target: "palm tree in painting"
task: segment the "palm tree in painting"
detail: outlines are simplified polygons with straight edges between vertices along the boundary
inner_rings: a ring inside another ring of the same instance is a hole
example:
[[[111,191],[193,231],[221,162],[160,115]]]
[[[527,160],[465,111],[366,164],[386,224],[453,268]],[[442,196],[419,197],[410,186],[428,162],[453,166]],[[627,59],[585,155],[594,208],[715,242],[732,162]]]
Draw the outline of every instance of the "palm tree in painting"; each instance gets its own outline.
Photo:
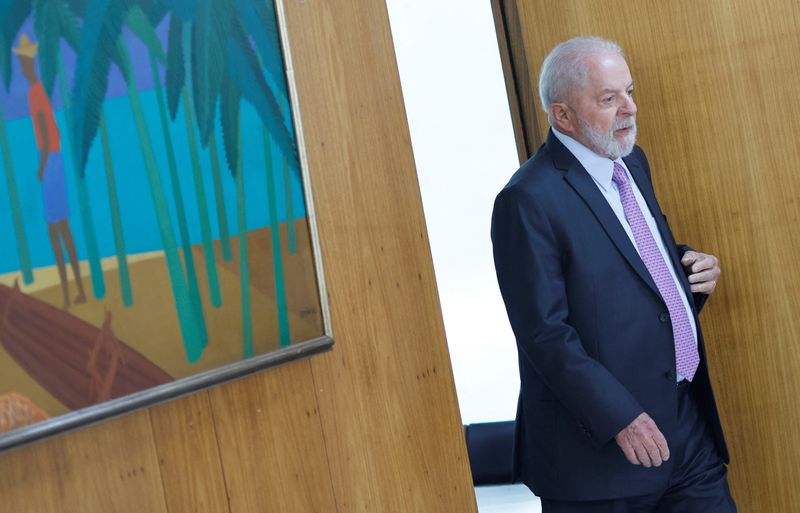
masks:
[[[194,9],[188,9],[185,2],[170,2],[176,13],[185,23],[191,23],[191,88],[196,118],[203,140],[207,140],[213,129],[217,98],[220,98],[221,122],[224,144],[230,170],[236,170],[240,156],[238,126],[239,96],[254,106],[264,125],[265,160],[272,241],[272,259],[280,343],[283,347],[290,344],[290,336],[277,208],[277,198],[272,151],[273,143],[291,162],[297,162],[295,146],[282,112],[279,91],[286,91],[283,67],[274,12],[269,2],[253,2],[246,0],[234,0],[219,2],[204,0],[194,3]],[[183,84],[182,79],[172,83],[168,80],[167,87],[174,97]],[[239,218],[239,237],[246,237],[246,223],[241,214]],[[282,87],[270,87],[264,75],[264,67],[272,81]],[[243,194],[238,194],[237,211],[243,212]],[[244,355],[249,356],[248,346],[245,341]],[[239,184],[244,180],[234,174]],[[255,45],[255,49],[251,46],[250,37]]]
[[[155,4],[147,15],[139,6],[134,6],[126,15],[126,24],[139,39],[144,43],[148,50],[158,106],[160,123],[166,152],[173,197],[178,224],[188,289],[201,339],[205,345],[208,339],[204,313],[197,278],[182,190],[179,178],[175,151],[169,126],[165,96],[159,73],[159,63],[165,63],[166,57],[161,42],[156,34],[155,27],[167,12]]]
[[[230,243],[222,188],[220,162],[213,130],[203,130],[202,114],[198,109],[192,110],[193,96],[202,92],[204,88],[194,86],[195,75],[193,71],[197,63],[189,51],[185,52],[184,48],[191,50],[193,33],[191,21],[185,22],[173,13],[170,18],[168,59],[167,64],[167,79],[168,87],[175,87],[175,91],[170,91],[170,111],[174,121],[179,101],[183,102],[184,107],[183,111],[188,140],[198,206],[207,207],[207,202],[202,177],[202,169],[200,155],[200,148],[208,148],[210,152],[211,170],[217,217],[217,223],[223,258],[228,262],[231,258]],[[201,225],[201,234],[207,265],[207,270],[212,306],[221,307],[221,299],[218,288],[213,247],[208,210],[204,209],[198,212]],[[196,123],[200,136],[199,146],[195,130]],[[213,113],[211,121],[213,127]]]
[[[203,180],[200,156],[192,114],[189,108],[188,92],[185,87],[182,92],[183,103],[184,123],[187,133],[193,181],[197,198],[198,217],[206,266],[206,273],[208,281],[211,302],[214,307],[220,307],[222,300],[219,285],[219,280],[216,265],[216,257],[214,251],[208,209],[208,203]]]
[[[170,24],[167,70],[167,89],[170,108],[174,113],[188,78],[192,90],[191,101],[203,147],[208,144],[214,128],[218,104],[221,108],[225,92],[230,90],[225,83],[235,84],[238,94],[255,108],[273,140],[282,153],[296,162],[296,149],[292,135],[284,120],[278,94],[266,81],[259,59],[260,54],[269,75],[283,85],[283,70],[278,39],[272,9],[268,2],[253,2],[249,0],[163,0],[182,23]],[[238,158],[238,129],[233,116],[220,113],[225,151],[230,169],[236,169]],[[170,58],[174,43],[183,39],[176,31],[183,31],[183,25],[189,25],[188,36],[182,42],[190,69],[179,59]],[[251,37],[255,44],[255,50],[250,41]]]
[[[228,224],[222,182],[223,179],[217,142],[214,132],[211,132],[208,142],[212,172],[213,185],[215,196],[215,200],[222,255],[224,261],[232,261],[230,237],[228,229]]]
[[[83,0],[18,0],[8,3],[10,10],[3,12],[3,18],[7,20],[3,26],[4,38],[12,40],[27,17],[33,16],[35,33],[40,45],[40,66],[43,84],[48,95],[52,94],[56,75],[59,83],[65,124],[62,131],[66,144],[64,150],[70,154],[70,129],[72,125],[68,89],[68,79],[64,69],[60,41],[64,42],[75,52],[80,36],[80,24],[76,13],[85,8]],[[94,295],[97,299],[105,296],[105,289],[90,199],[87,191],[85,168],[75,165],[75,159],[67,158],[67,165],[73,171],[91,275]],[[115,178],[110,155],[107,131],[101,131],[103,147],[104,165],[109,192],[109,200],[121,291],[124,306],[131,306],[133,301],[119,205],[114,187]],[[6,45],[0,55],[0,64],[6,65],[1,56],[5,55]],[[10,80],[10,67],[6,79]]]
[[[283,256],[281,250],[281,245],[279,229],[279,221],[277,207],[277,197],[275,186],[274,160],[272,150],[273,144],[266,127],[262,126],[264,157],[267,173],[267,195],[269,206],[270,229],[272,246],[273,270],[276,292],[276,305],[278,321],[279,340],[280,346],[288,346],[291,339],[288,318],[288,311],[286,299],[283,266]]]
[[[174,230],[171,224],[164,187],[157,166],[152,138],[146,121],[130,55],[121,34],[124,17],[134,3],[124,0],[86,0],[82,27],[73,86],[72,97],[75,113],[73,120],[74,145],[79,165],[85,167],[92,142],[97,133],[112,62],[119,68],[127,86],[128,98],[144,163],[144,167],[157,220],[158,229],[162,244],[187,359],[191,362],[198,361],[207,342],[202,337],[201,325],[195,311],[178,253]],[[138,2],[147,9],[153,2]]]
[[[103,159],[105,172],[115,250],[118,264],[118,271],[122,301],[124,306],[129,307],[133,306],[133,293],[127,259],[127,253],[124,236],[120,206],[110,142],[110,136],[106,126],[105,116],[101,116],[100,129]],[[64,97],[68,96],[65,90]]]
[[[286,89],[275,15],[269,3],[238,0],[219,2],[205,0],[194,3],[194,9],[187,9],[184,2],[172,2],[175,12],[186,23],[191,25],[191,37],[186,45],[191,55],[188,77],[191,83],[193,105],[202,140],[214,143],[213,128],[218,96],[220,107],[220,120],[228,165],[237,183],[237,216],[240,241],[240,266],[243,287],[250,287],[244,280],[247,270],[244,176],[238,172],[241,155],[239,128],[239,102],[242,97],[255,107],[264,124],[265,163],[272,242],[273,270],[280,346],[290,345],[290,336],[277,208],[274,168],[271,149],[274,143],[281,151],[286,162],[297,162],[295,147],[282,112],[280,98]],[[169,63],[176,61],[168,59],[167,88],[174,105],[185,80],[183,73],[170,73]],[[249,296],[243,293],[243,333],[249,333]],[[252,341],[245,338],[243,345],[243,357],[252,356]],[[274,85],[270,87],[263,73],[264,67]],[[249,38],[254,41],[256,49],[252,48]]]
[[[270,16],[265,3],[246,0],[217,1],[207,0],[163,0],[181,23],[170,23],[169,43],[180,40],[183,44],[185,59],[173,59],[167,58],[167,92],[170,109],[174,114],[177,104],[186,96],[183,91],[188,79],[191,90],[191,106],[184,100],[184,110],[191,109],[200,135],[201,144],[208,142],[213,130],[218,103],[221,109],[236,110],[238,103],[229,100],[232,91],[253,105],[269,133],[269,138],[281,152],[296,162],[296,149],[275,94],[267,83],[250,39],[265,59],[267,70],[279,76],[283,74],[276,32],[269,34],[270,24],[262,21]],[[121,0],[87,0],[82,32],[81,47],[73,92],[74,103],[82,115],[76,116],[77,150],[85,156],[97,129],[97,116],[107,85],[108,68],[119,59],[115,54],[126,50],[116,50],[103,42],[118,40],[125,15],[134,3]],[[239,157],[238,116],[226,111],[220,115],[226,159],[231,170],[237,169]],[[143,116],[135,112],[138,96],[129,59],[122,58],[123,74],[128,82],[140,141],[149,139]],[[141,143],[146,162],[151,160],[153,165],[147,165],[157,211],[166,207],[157,174],[152,155],[152,143]],[[158,216],[166,257],[170,260],[169,238],[171,227],[166,213]],[[276,266],[276,295],[285,305],[285,291],[282,285],[282,270]],[[280,261],[280,242],[273,240],[274,261]],[[288,327],[285,310],[279,308],[279,325]],[[147,13],[153,2],[136,2]],[[170,274],[174,292],[179,284],[172,270]],[[277,215],[273,217],[273,232],[277,233]],[[288,328],[282,341],[288,343]],[[176,292],[176,303],[182,303]],[[245,234],[240,225],[240,237]],[[190,63],[187,71],[184,60]],[[171,239],[174,248],[174,235]]]
[[[246,211],[246,191],[243,167],[243,159],[239,157],[233,174],[236,183],[237,199],[237,221],[239,237],[240,273],[240,284],[242,311],[242,357],[247,358],[253,356],[253,339],[249,268]],[[237,133],[237,152],[241,156],[241,148],[240,115],[238,101],[238,91],[232,91],[237,105],[228,110],[227,115],[236,115],[235,125]],[[221,112],[226,113],[224,105]],[[225,97],[223,93],[223,104]]]
[[[292,177],[290,159],[284,156],[282,164],[283,170],[283,176],[285,193],[286,211],[288,248],[291,255],[295,255],[297,250],[296,241],[296,235],[294,223],[293,197],[292,188]],[[282,111],[291,116],[288,99],[283,103],[284,107]]]
[[[31,262],[30,255],[20,202],[11,152],[6,130],[3,109],[0,102],[0,152],[3,157],[2,161],[13,224],[17,251],[20,265],[20,270],[23,276],[23,283],[28,284],[33,283],[34,279]]]
[[[46,59],[43,68],[50,82],[52,74],[52,63],[57,61],[57,71],[64,116],[68,128],[72,125],[68,80],[58,39],[52,37],[52,33],[63,33],[71,49],[75,52],[79,34],[77,17],[63,0],[36,0],[34,10],[44,14],[37,16],[36,30],[44,36],[46,47],[50,49],[47,53],[56,57]],[[129,307],[133,305],[133,294],[129,271],[113,162],[110,149],[109,134],[101,117],[101,137],[103,161],[107,186],[111,223],[113,233],[121,295],[124,306]],[[85,229],[91,272],[102,279],[92,213],[86,185],[86,170],[72,164],[71,167],[76,168],[75,180],[78,185],[78,198]],[[101,298],[104,294],[98,292],[104,289],[104,284],[92,282],[96,297]],[[82,2],[72,1],[78,8],[82,7]],[[69,130],[65,130],[65,136],[69,136]],[[67,149],[72,150],[68,143]]]
[[[190,109],[183,108],[189,145],[193,183],[196,197],[197,216],[200,222],[200,230],[205,261],[205,267],[211,305],[216,308],[222,306],[222,299],[213,241],[206,191],[204,183],[199,146],[196,139],[195,125]],[[126,25],[145,45],[149,52],[155,87],[159,103],[159,111],[163,133],[169,139],[168,125],[164,117],[161,82],[155,62],[165,62],[165,54],[154,27],[162,21],[167,13],[166,5],[159,3],[147,3],[147,5],[132,4],[124,19]],[[171,178],[173,185],[173,197],[178,215],[186,267],[188,285],[196,313],[202,324],[201,331],[205,331],[202,308],[193,261],[187,260],[187,253],[192,260],[188,229],[184,231],[183,222],[184,212],[183,201],[175,187],[179,188],[177,169]],[[212,166],[218,215],[223,256],[230,260],[230,244],[227,232],[227,223],[219,176],[219,166],[216,154],[216,147],[212,143],[211,148]],[[170,23],[175,32],[171,37],[170,46],[180,50],[182,37],[179,18],[173,16]],[[167,143],[168,161],[172,175],[174,160],[174,153]],[[182,93],[184,97],[188,96],[188,89],[184,87]],[[177,108],[171,112],[173,121],[177,112]],[[183,59],[182,50],[178,57]],[[189,105],[189,100],[185,100],[184,104]],[[142,7],[148,8],[146,13]]]
[[[250,315],[248,274],[244,176],[238,172],[241,155],[239,128],[239,102],[242,97],[255,106],[262,120],[282,149],[284,154],[295,158],[296,153],[292,139],[282,119],[278,99],[280,95],[266,83],[258,56],[251,46],[245,31],[245,23],[252,27],[250,35],[272,64],[271,71],[283,81],[283,70],[273,13],[261,2],[205,2],[196,4],[194,10],[180,10],[181,5],[175,4],[175,12],[183,23],[191,25],[186,43],[189,65],[180,67],[181,59],[168,59],[167,86],[172,106],[176,105],[180,93],[186,110],[190,101],[183,85],[188,80],[193,93],[191,99],[202,140],[210,143],[213,154],[214,142],[213,128],[218,96],[223,140],[228,166],[237,183],[237,217],[240,247],[240,276],[242,280],[243,342],[243,357],[250,357],[253,351]],[[290,336],[277,213],[273,210],[276,200],[272,162],[268,156],[266,161],[273,253],[273,271],[276,287],[275,292],[280,343],[283,347],[290,343]],[[172,33],[180,26],[170,25],[170,42],[183,40]],[[180,46],[170,44],[168,52],[180,52]]]
[[[17,251],[24,284],[29,284],[34,281],[27,238],[22,213],[11,152],[5,125],[5,116],[3,112],[2,104],[0,104],[0,152],[3,157],[2,161],[11,211]],[[16,33],[11,34],[13,28],[24,21],[28,14],[12,0],[0,0],[0,64],[0,75],[7,91],[11,78],[11,49]]]

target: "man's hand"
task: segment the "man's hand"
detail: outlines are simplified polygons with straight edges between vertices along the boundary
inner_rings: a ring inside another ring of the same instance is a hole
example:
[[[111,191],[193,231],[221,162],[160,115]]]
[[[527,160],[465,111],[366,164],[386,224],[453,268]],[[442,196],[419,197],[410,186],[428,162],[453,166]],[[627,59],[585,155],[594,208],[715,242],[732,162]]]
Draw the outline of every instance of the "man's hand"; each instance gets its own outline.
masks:
[[[691,292],[698,293],[711,294],[715,288],[721,273],[718,260],[715,256],[688,250],[682,257],[681,262],[688,274],[688,280],[691,285]]]
[[[649,415],[643,412],[623,430],[615,436],[615,440],[622,450],[629,462],[635,465],[642,465],[646,467],[659,466],[670,458],[669,449],[665,438]]]

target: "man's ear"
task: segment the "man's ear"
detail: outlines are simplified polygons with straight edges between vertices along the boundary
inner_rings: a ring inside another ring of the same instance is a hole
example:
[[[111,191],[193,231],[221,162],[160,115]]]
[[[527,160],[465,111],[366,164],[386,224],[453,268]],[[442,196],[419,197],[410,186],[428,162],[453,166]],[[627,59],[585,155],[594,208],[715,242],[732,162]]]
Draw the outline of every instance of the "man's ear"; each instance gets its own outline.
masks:
[[[574,121],[574,115],[571,109],[567,105],[566,103],[558,102],[550,104],[549,113],[555,128],[560,132],[569,135],[575,132]]]

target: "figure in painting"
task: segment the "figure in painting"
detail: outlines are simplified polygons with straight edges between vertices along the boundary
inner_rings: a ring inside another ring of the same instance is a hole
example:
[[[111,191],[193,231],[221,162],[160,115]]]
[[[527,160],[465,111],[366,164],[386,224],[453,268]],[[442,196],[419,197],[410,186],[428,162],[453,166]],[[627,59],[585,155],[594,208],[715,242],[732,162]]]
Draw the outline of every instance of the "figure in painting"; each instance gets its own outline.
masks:
[[[13,51],[18,57],[24,74],[30,85],[29,92],[29,107],[40,155],[40,160],[37,176],[42,185],[45,218],[47,222],[49,239],[55,256],[63,295],[63,308],[67,310],[70,306],[69,290],[66,265],[62,245],[66,248],[78,291],[74,303],[86,303],[86,297],[82,282],[80,268],[72,234],[68,221],[69,214],[64,169],[61,151],[59,132],[49,98],[37,74],[35,61],[38,50],[38,44],[31,41],[26,34],[21,34],[19,44]]]

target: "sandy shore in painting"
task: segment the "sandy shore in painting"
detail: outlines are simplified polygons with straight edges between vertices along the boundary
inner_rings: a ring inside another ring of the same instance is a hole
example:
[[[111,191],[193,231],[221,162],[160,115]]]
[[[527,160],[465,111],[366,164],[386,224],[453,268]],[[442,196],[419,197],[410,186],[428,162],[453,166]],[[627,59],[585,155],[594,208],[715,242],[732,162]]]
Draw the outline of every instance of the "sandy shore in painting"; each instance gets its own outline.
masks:
[[[96,326],[101,327],[106,309],[113,314],[113,330],[118,338],[177,379],[241,360],[242,356],[241,296],[240,287],[238,239],[234,236],[231,240],[232,258],[229,262],[223,261],[220,243],[215,241],[215,254],[222,298],[222,307],[211,308],[202,246],[194,246],[193,253],[210,341],[200,360],[192,365],[187,361],[181,339],[167,270],[162,252],[130,256],[128,262],[133,290],[134,305],[126,308],[122,304],[116,258],[103,259],[103,268],[107,295],[98,301],[91,293],[88,264],[82,261],[82,275],[89,302],[71,306],[70,313]],[[291,338],[294,343],[320,336],[322,332],[322,323],[308,228],[305,220],[296,220],[297,251],[292,255],[288,249],[287,225],[282,225],[280,230]],[[255,355],[262,354],[279,348],[270,228],[248,232],[248,259],[250,268],[251,302]],[[64,413],[68,410],[37,383],[0,346],[0,394],[7,392],[20,392],[52,416]],[[34,285],[22,288],[23,292],[55,306],[61,306],[61,290],[56,268],[36,268]],[[12,286],[19,274],[0,275],[0,283]],[[75,282],[70,282],[70,293],[73,298],[76,293]]]

